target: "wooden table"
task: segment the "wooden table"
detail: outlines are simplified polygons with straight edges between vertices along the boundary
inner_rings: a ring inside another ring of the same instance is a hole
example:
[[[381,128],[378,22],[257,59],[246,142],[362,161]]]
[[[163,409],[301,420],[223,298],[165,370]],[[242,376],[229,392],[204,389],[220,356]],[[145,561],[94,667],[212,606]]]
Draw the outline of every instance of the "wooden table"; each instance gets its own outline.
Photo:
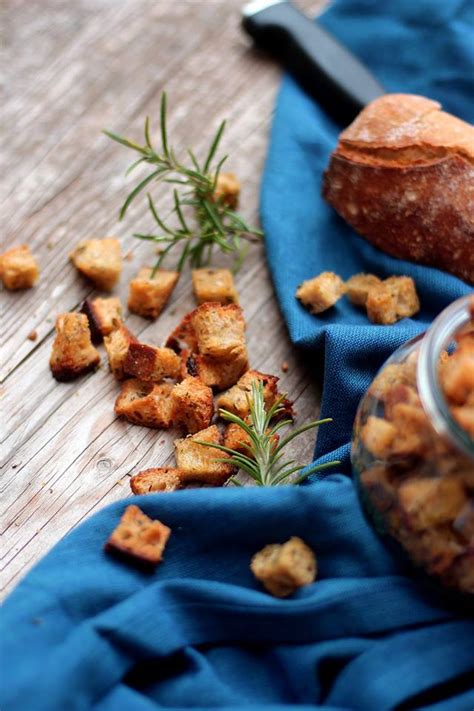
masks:
[[[37,560],[70,529],[107,504],[129,495],[129,475],[147,467],[172,463],[175,432],[161,432],[130,425],[116,418],[112,407],[119,388],[108,371],[104,354],[100,371],[66,385],[53,380],[48,365],[56,314],[74,309],[93,291],[68,262],[68,254],[79,239],[116,234],[122,240],[124,253],[129,253],[117,292],[125,304],[128,282],[138,269],[152,259],[154,248],[131,237],[131,233],[151,227],[142,203],[138,203],[123,222],[118,223],[118,210],[129,187],[123,174],[132,156],[101,134],[103,128],[140,138],[145,115],[152,117],[156,131],[160,93],[166,88],[170,107],[170,127],[174,146],[183,151],[190,146],[201,155],[221,119],[229,118],[223,148],[232,155],[229,164],[243,182],[241,211],[251,222],[257,219],[258,192],[279,71],[271,60],[251,48],[239,28],[240,0],[7,0],[3,5],[5,92],[2,108],[2,238],[1,248],[27,242],[41,265],[41,279],[36,288],[25,292],[1,292],[1,404],[2,590],[8,592]],[[248,346],[253,367],[281,376],[282,386],[295,401],[300,423],[318,414],[319,392],[301,358],[290,344],[274,297],[261,246],[253,248],[238,276],[237,284],[248,325]],[[125,323],[144,342],[160,344],[178,321],[193,305],[189,274],[184,273],[167,309],[154,324],[130,314]],[[304,463],[311,461],[314,435],[310,432],[299,441],[294,453]],[[308,0],[299,4],[314,14],[322,0]],[[285,360],[290,365],[287,374],[280,367]],[[37,340],[27,338],[35,330]]]

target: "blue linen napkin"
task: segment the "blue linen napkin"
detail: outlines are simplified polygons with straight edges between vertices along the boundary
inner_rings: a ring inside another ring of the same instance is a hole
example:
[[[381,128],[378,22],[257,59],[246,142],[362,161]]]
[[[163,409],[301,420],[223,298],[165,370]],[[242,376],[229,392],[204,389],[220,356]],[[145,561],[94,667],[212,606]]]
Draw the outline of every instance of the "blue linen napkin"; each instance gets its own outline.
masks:
[[[149,515],[160,519],[173,529],[163,564],[150,576],[107,557],[101,549],[128,501],[109,506],[68,535],[32,570],[5,603],[0,620],[0,708],[4,711],[57,711],[91,709],[103,711],[145,711],[158,708],[301,709],[380,711],[422,708],[432,711],[471,711],[474,707],[474,621],[413,577],[405,563],[394,559],[363,519],[351,479],[340,472],[300,488],[195,490],[132,499]],[[290,79],[286,79],[278,101],[262,193],[262,217],[266,231],[268,255],[277,293],[293,342],[313,353],[324,353],[325,373],[323,413],[333,415],[337,424],[320,431],[317,455],[342,456],[348,474],[348,443],[356,404],[376,369],[398,345],[425,327],[445,305],[470,290],[460,280],[437,271],[391,259],[355,236],[319,197],[322,172],[339,131]],[[474,23],[472,3],[455,0],[400,0],[396,3],[376,3],[371,0],[339,0],[320,21],[360,56],[377,74],[388,90],[419,92],[440,100],[446,108],[471,121],[474,90],[472,38]],[[423,305],[421,315],[392,327],[372,326],[346,303],[319,319],[306,313],[294,299],[295,288],[301,280],[328,268],[347,276],[362,269],[380,274],[403,273],[415,276]],[[268,542],[281,541],[298,534],[318,552],[318,581],[285,600],[272,599],[251,576],[248,566],[251,555]]]

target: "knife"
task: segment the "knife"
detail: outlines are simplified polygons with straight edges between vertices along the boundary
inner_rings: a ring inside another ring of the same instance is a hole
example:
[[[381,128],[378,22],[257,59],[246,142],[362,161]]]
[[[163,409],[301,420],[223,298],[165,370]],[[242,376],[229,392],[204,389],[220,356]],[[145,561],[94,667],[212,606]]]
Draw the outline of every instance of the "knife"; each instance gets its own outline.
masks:
[[[243,7],[242,25],[244,29],[253,39],[256,44],[276,57],[291,73],[300,84],[337,122],[346,125],[350,123],[366,104],[385,93],[383,87],[361,61],[329,33],[323,29],[286,0],[254,0]]]

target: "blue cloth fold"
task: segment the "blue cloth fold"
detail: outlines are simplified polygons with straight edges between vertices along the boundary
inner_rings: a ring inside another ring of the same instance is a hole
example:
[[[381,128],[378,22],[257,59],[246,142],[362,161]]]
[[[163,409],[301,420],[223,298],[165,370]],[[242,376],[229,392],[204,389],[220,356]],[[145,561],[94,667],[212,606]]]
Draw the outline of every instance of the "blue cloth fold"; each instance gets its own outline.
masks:
[[[146,574],[104,555],[102,547],[128,501],[107,507],[64,538],[27,576],[3,605],[0,626],[1,664],[0,707],[3,711],[56,711],[92,709],[103,711],[148,711],[158,708],[190,709],[300,709],[380,711],[390,710],[471,711],[474,707],[474,620],[414,577],[409,566],[389,553],[363,517],[351,479],[348,456],[351,427],[358,399],[385,358],[400,344],[425,328],[443,307],[470,289],[459,280],[438,271],[389,258],[356,236],[320,198],[321,176],[339,129],[289,79],[285,80],[278,100],[262,193],[262,218],[266,233],[268,257],[281,307],[295,345],[324,356],[323,412],[336,420],[320,432],[317,456],[343,459],[343,470],[300,488],[196,490],[134,498],[135,504],[173,528],[164,561],[154,574]],[[418,92],[439,99],[447,109],[472,121],[474,5],[458,0],[399,0],[395,3],[376,3],[372,0],[340,0],[319,20],[372,68],[388,90]],[[319,318],[306,314],[293,297],[298,282],[327,268],[347,276],[358,271],[411,274],[416,279],[423,307],[419,316],[390,327],[373,326],[346,302]],[[285,600],[274,599],[262,590],[249,571],[250,556],[268,542],[281,541],[298,534],[312,546],[318,555],[318,581]]]

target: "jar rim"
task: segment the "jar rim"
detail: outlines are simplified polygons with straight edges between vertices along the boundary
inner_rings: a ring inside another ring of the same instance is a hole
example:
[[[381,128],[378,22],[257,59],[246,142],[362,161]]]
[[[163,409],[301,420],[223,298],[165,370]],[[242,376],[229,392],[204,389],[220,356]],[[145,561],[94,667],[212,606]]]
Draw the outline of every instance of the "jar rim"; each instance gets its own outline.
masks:
[[[440,436],[446,438],[459,450],[474,460],[474,443],[467,431],[462,428],[454,418],[444,395],[439,377],[439,359],[442,352],[447,348],[461,328],[471,321],[470,306],[472,295],[467,295],[450,304],[434,321],[423,337],[421,344],[417,369],[417,380],[419,393],[424,407],[430,416],[433,426]]]

